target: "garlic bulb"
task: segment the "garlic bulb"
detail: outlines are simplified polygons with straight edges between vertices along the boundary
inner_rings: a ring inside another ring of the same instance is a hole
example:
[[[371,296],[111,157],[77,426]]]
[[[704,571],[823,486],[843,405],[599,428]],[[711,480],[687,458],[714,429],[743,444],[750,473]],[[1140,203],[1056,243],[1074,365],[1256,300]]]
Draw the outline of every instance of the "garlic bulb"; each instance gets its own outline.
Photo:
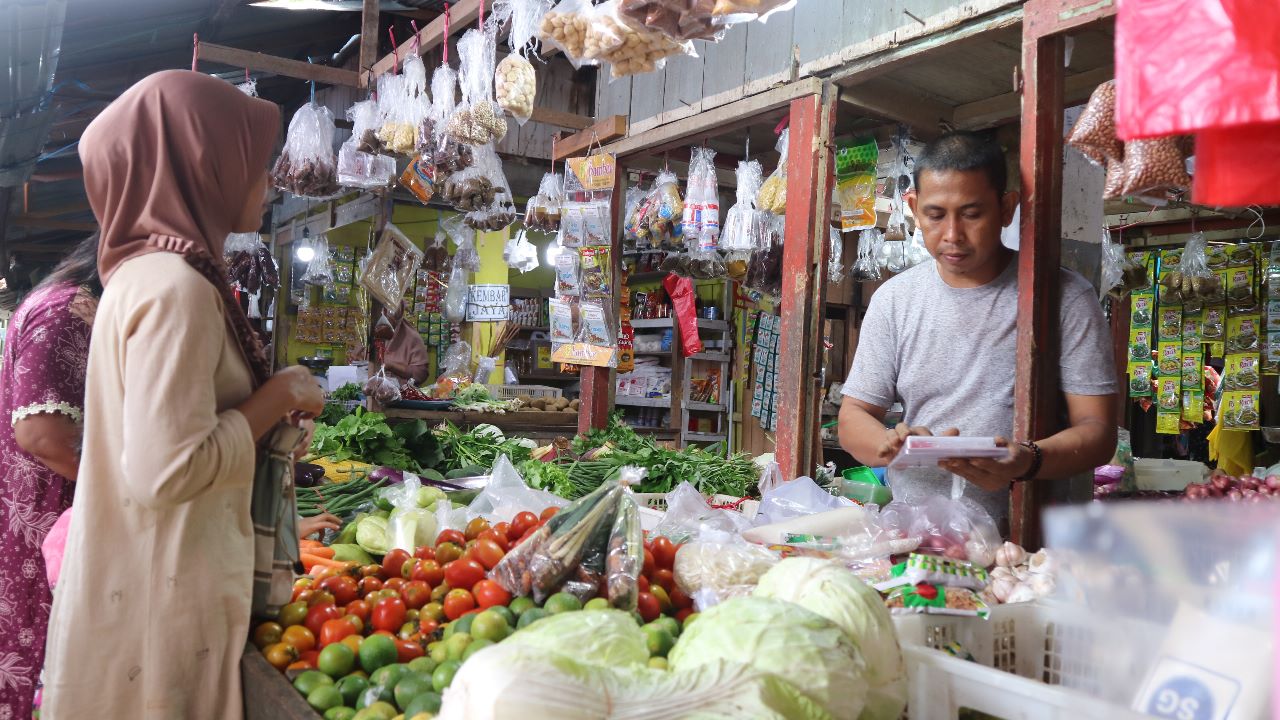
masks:
[[[1056,558],[1048,553],[1044,548],[1030,556],[1028,563],[1031,572],[1037,574],[1053,575],[1057,569],[1057,565]]]
[[[1004,567],[1015,567],[1023,563],[1027,555],[1026,551],[1020,546],[1014,543],[1006,541],[995,553],[995,561],[997,565]]]
[[[1001,578],[1007,578],[1016,582],[1016,577],[1011,569],[1003,566],[997,566],[990,571],[990,578],[993,580]]]
[[[1018,586],[1018,582],[1011,577],[1001,577],[992,580],[987,589],[1001,603],[1006,602],[1011,592]]]
[[[1052,594],[1056,588],[1056,584],[1052,576],[1044,574],[1034,574],[1031,578],[1028,584],[1031,589],[1037,598],[1041,598],[1046,597]]]
[[[1021,567],[1012,569],[1015,576],[1019,582],[1028,582],[1031,576],[1030,571]]]
[[[1033,601],[1038,598],[1031,586],[1027,583],[1019,582],[1012,589],[1009,593],[1005,601],[1008,604]]]
[[[965,550],[968,561],[972,563],[976,566],[985,568],[990,566],[996,561],[996,554],[988,543],[978,540],[970,540],[965,543]]]

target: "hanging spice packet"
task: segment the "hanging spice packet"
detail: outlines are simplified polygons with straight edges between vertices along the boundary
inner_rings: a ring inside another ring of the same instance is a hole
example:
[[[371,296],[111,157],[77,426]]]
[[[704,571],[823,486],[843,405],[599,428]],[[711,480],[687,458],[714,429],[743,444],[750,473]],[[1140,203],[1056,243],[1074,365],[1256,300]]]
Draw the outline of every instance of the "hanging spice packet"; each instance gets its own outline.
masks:
[[[572,343],[575,337],[574,326],[574,306],[569,302],[557,299],[550,299],[548,303],[551,342],[555,345]]]
[[[556,295],[561,296],[576,297],[581,294],[581,289],[579,273],[579,256],[575,250],[563,250],[556,256]]]
[[[606,246],[593,246],[580,248],[580,292],[585,297],[593,299],[607,299],[612,297],[612,278],[610,254],[610,248]]]
[[[971,616],[987,619],[990,613],[989,606],[973,590],[966,588],[941,586],[927,583],[920,583],[916,585],[896,588],[889,593],[885,602],[891,614],[909,614],[914,613]]]

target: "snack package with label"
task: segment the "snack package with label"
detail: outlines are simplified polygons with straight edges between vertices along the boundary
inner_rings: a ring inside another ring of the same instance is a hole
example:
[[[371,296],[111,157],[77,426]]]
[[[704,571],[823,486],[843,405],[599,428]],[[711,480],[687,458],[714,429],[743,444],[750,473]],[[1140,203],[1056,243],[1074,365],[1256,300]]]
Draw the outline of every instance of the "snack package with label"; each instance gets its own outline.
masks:
[[[968,562],[925,554],[911,553],[907,559],[893,566],[890,579],[875,585],[878,590],[885,591],[895,587],[925,583],[982,590],[990,580],[987,571]]]
[[[775,215],[784,215],[786,211],[786,199],[787,169],[789,141],[789,127],[781,133],[775,147],[780,156],[776,168],[763,183],[757,196],[756,206]]]
[[[925,583],[916,585],[899,587],[892,590],[886,598],[885,602],[891,614],[907,614],[916,613],[967,616],[972,616],[987,619],[990,614],[989,605],[979,597],[977,592],[967,588],[942,586]]]

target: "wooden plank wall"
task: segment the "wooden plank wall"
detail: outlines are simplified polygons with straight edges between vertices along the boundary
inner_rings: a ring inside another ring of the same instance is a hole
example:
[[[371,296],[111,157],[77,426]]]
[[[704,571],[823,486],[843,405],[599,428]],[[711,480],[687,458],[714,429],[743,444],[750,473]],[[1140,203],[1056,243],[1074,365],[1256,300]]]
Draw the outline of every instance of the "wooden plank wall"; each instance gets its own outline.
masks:
[[[1014,4],[1017,0],[803,0],[793,10],[773,16],[765,23],[749,23],[731,28],[719,43],[695,41],[696,55],[671,59],[662,71],[609,82],[606,72],[601,74],[596,93],[596,116],[628,115],[632,134],[703,111],[806,75],[822,74],[856,58],[890,48],[900,39],[916,37],[924,32]]]

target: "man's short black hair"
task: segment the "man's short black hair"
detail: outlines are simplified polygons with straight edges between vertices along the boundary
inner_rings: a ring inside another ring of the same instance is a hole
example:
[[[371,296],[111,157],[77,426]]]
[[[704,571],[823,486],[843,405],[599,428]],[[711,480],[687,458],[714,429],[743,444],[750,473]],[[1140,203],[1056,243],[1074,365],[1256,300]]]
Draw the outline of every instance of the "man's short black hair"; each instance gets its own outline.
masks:
[[[922,173],[927,170],[938,172],[951,171],[980,171],[986,174],[997,193],[1003,195],[1007,187],[1007,168],[1004,152],[1000,145],[989,135],[968,131],[953,131],[945,134],[927,144],[921,155],[914,161],[914,185],[919,190]]]

